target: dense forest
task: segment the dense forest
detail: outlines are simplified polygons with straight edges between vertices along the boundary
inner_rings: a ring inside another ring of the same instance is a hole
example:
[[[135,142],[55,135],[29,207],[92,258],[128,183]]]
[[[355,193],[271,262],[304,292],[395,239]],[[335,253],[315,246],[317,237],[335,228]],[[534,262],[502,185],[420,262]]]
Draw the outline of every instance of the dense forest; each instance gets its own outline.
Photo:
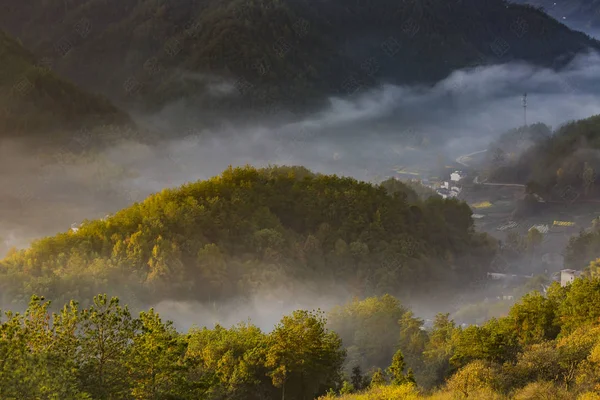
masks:
[[[597,133],[600,128],[600,116],[594,116],[586,119],[570,122],[560,127],[551,133],[548,127],[542,124],[537,124],[530,127],[517,129],[502,136],[491,148],[489,164],[491,166],[489,174],[491,181],[510,182],[527,184],[529,192],[537,194],[548,200],[563,201],[588,200],[597,198],[599,193],[597,188],[598,176],[595,171],[600,170],[600,162],[596,154],[600,146],[600,141]],[[521,148],[512,152],[505,147],[518,147],[518,143],[522,144]]]
[[[115,298],[99,295],[85,307],[71,300],[55,313],[50,313],[50,303],[36,295],[31,298],[27,310],[22,313],[5,312],[0,325],[0,353],[3,357],[0,372],[0,396],[4,399],[68,398],[73,399],[278,399],[307,400],[316,398],[356,400],[415,399],[599,399],[600,333],[598,260],[592,263],[585,276],[564,287],[555,282],[544,295],[534,291],[523,297],[504,317],[491,320],[482,325],[458,326],[445,314],[439,314],[429,329],[394,297],[387,295],[352,301],[329,312],[298,310],[286,316],[268,333],[248,322],[233,326],[195,327],[184,333],[178,332],[152,309],[135,316]]]
[[[219,301],[283,288],[291,298],[307,291],[325,293],[339,286],[351,295],[361,296],[388,293],[434,299],[484,277],[497,246],[493,239],[474,231],[470,208],[466,203],[434,197],[423,200],[407,186],[393,179],[377,186],[349,178],[315,174],[301,167],[272,167],[261,169],[246,167],[228,169],[214,178],[163,191],[101,220],[85,221],[76,229],[36,241],[28,249],[11,251],[0,263],[0,288],[4,302],[25,303],[32,292],[60,301],[90,299],[96,292],[118,293],[128,304],[149,305],[164,299],[208,301]]]
[[[115,107],[105,98],[85,92],[74,85],[56,76],[49,65],[42,60],[38,60],[20,44],[0,30],[0,131],[4,137],[38,133],[53,134],[59,130],[78,129],[84,126],[89,127],[108,124],[121,126],[130,124],[129,117]]]
[[[119,103],[140,101],[151,108],[188,98],[209,117],[219,108],[245,107],[315,107],[327,95],[349,95],[382,82],[405,83],[433,83],[459,68],[490,63],[524,60],[539,65],[559,67],[574,55],[589,48],[599,48],[598,42],[569,29],[534,7],[513,4],[502,0],[465,0],[449,2],[445,0],[326,2],[255,0],[200,1],[106,0],[67,1],[63,2],[4,0],[0,17],[0,26],[19,38],[39,56],[51,59],[56,71],[86,88],[104,93]]]

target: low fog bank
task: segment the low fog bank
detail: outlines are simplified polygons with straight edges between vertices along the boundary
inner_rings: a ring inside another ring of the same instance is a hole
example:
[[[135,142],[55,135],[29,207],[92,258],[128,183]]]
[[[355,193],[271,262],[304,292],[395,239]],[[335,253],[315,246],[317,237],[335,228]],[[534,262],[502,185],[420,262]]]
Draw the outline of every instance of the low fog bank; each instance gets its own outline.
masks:
[[[266,332],[271,331],[284,315],[290,315],[293,311],[302,309],[307,310],[319,310],[327,312],[336,306],[346,304],[352,297],[341,287],[333,289],[327,293],[315,293],[307,288],[304,293],[295,295],[291,299],[289,293],[282,287],[260,293],[249,299],[245,298],[232,299],[225,302],[202,303],[195,302],[164,301],[148,306],[153,308],[166,319],[173,321],[176,328],[181,331],[186,331],[193,327],[205,327],[212,328],[217,324],[226,327],[230,327],[242,322],[249,322],[259,327]]]
[[[179,331],[186,332],[191,328],[212,328],[218,324],[224,327],[230,327],[243,322],[249,322],[267,332],[271,331],[284,315],[290,315],[296,310],[320,310],[326,315],[335,308],[349,304],[354,297],[340,284],[325,293],[316,293],[307,288],[303,293],[297,293],[292,296],[283,286],[256,294],[250,298],[238,298],[216,302],[187,302],[168,300],[146,305],[140,308],[145,309],[154,308],[164,319],[172,321]],[[470,283],[461,293],[453,289],[454,294],[435,298],[416,295],[408,297],[400,293],[390,293],[396,297],[417,317],[425,321],[425,325],[429,327],[437,313],[448,313],[459,323],[472,323],[472,316],[465,313],[472,307],[478,316],[490,311],[489,317],[499,317],[518,297],[514,297],[509,301],[499,301],[503,294],[514,294],[515,287],[505,287],[500,283],[488,281]]]

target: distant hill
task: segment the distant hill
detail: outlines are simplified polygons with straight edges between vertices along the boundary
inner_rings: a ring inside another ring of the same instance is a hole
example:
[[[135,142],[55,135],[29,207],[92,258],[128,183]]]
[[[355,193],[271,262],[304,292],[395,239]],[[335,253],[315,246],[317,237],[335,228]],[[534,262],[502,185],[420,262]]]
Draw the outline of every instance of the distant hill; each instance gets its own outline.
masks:
[[[497,149],[493,154],[502,155],[492,169],[491,176],[492,181],[512,182],[527,184],[529,191],[557,201],[563,201],[586,200],[598,198],[600,192],[598,171],[600,171],[600,161],[597,155],[600,148],[600,116],[594,116],[589,118],[568,123],[558,129],[547,137],[546,132],[548,128],[541,124],[531,125],[537,133],[532,145],[526,149],[516,158],[505,157],[505,152]],[[520,130],[516,130],[504,137],[504,142]]]
[[[114,124],[121,125],[130,123],[129,117],[110,103],[106,98],[88,93],[80,89],[75,85],[56,76],[45,63],[39,61],[16,41],[0,30],[0,136],[4,137],[11,136],[28,135],[33,133],[46,134],[102,124]]]
[[[315,107],[327,95],[348,95],[384,82],[402,84],[435,82],[457,68],[521,59],[538,65],[557,66],[585,48],[599,48],[599,44],[582,34],[574,32],[533,7],[511,4],[501,0],[415,0],[347,1],[261,0],[180,0],[88,0],[63,2],[3,0],[0,25],[18,37],[38,55],[52,59],[57,72],[85,87],[108,95],[118,102],[143,103],[145,107],[159,107],[176,100],[190,99],[198,110],[251,106],[262,110],[271,106]]]
[[[164,299],[212,301],[283,291],[287,299],[311,291],[330,294],[334,286],[355,294],[398,292],[404,297],[426,296],[430,299],[448,293],[484,276],[495,249],[494,240],[474,231],[470,208],[465,203],[437,198],[420,201],[412,190],[398,182],[390,190],[352,179],[314,174],[304,168],[292,167],[257,169],[247,167],[226,170],[219,176],[156,194],[103,220],[85,222],[77,232],[66,232],[37,241],[28,249],[10,254],[0,264],[0,289],[7,302],[16,299],[26,301],[31,291],[54,298],[84,298],[91,293],[108,290],[126,297],[129,301],[158,302]]]

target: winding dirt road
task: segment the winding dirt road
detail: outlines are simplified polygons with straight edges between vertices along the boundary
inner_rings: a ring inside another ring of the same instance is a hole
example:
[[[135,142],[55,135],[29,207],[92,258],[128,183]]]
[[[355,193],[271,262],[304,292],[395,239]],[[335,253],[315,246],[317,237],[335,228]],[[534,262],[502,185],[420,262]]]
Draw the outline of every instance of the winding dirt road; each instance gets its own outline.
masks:
[[[466,155],[462,155],[457,158],[456,157],[456,162],[464,166],[469,167],[469,166],[466,162],[471,156],[489,151],[486,149],[484,150],[482,150],[471,153]]]

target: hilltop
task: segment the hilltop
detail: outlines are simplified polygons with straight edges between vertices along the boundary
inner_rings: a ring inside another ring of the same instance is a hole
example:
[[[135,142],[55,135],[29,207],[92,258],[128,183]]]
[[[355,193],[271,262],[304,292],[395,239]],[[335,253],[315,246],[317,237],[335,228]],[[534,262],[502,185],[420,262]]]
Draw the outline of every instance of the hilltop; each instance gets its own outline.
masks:
[[[58,131],[74,130],[84,127],[106,124],[127,125],[130,121],[127,115],[112,105],[106,98],[83,91],[75,85],[59,77],[52,72],[47,64],[38,60],[17,41],[0,31],[0,112],[0,129],[3,137],[37,134],[52,135]]]
[[[393,185],[376,186],[349,178],[314,174],[304,168],[290,167],[259,169],[247,167],[226,170],[220,176],[160,192],[103,220],[85,221],[78,229],[39,240],[28,249],[11,252],[0,264],[0,285],[6,301],[25,301],[31,291],[58,299],[85,297],[100,290],[122,293],[141,302],[158,302],[162,299],[216,301],[248,296],[264,291],[284,290],[289,299],[309,288],[317,293],[329,293],[337,286],[357,295],[372,293],[401,293],[402,297],[425,296],[431,300],[484,276],[495,249],[495,241],[474,231],[470,208],[465,203],[437,198],[421,201],[412,190],[398,182]]]
[[[449,2],[440,0],[330,2],[216,0],[155,2],[150,0],[84,1],[73,4],[58,2],[5,0],[0,25],[18,37],[38,55],[51,58],[58,72],[86,88],[104,93],[116,101],[155,109],[175,101],[189,101],[198,109],[209,115],[217,109],[287,107],[301,109],[317,107],[327,95],[347,96],[386,82],[398,84],[431,83],[446,77],[452,70],[471,66],[520,60],[538,65],[559,67],[575,54],[590,48],[599,49],[599,44],[585,35],[572,31],[536,8],[508,3],[502,0]]]

